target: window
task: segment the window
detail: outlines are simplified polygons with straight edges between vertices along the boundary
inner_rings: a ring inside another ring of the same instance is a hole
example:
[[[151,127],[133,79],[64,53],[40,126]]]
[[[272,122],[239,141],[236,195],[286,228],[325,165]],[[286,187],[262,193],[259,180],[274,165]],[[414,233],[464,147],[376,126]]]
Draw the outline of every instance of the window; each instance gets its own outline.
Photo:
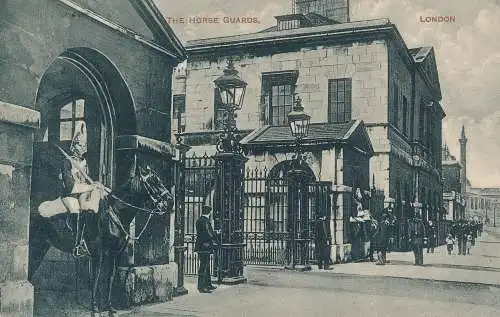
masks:
[[[288,124],[288,114],[292,111],[294,98],[295,85],[298,74],[296,71],[288,71],[286,72],[271,73],[263,74],[262,85],[263,83],[263,102],[266,108],[266,118],[267,124],[276,126]]]
[[[402,117],[403,115],[402,121],[403,119],[402,128],[404,135],[408,136],[409,134],[407,130],[408,130],[408,105],[406,96],[403,96],[403,112]]]
[[[173,118],[175,123],[174,124],[175,130],[176,130],[181,133],[185,131],[186,127],[186,112],[185,97],[187,97],[183,94],[178,94],[180,95],[174,95],[172,105],[173,103]]]
[[[75,100],[70,103],[63,106],[60,111],[59,118],[59,125],[60,129],[59,137],[60,141],[72,140],[76,129],[84,122],[85,103],[83,99],[78,99],[80,100]]]
[[[392,108],[393,116],[393,124],[398,127],[399,121],[399,90],[397,85],[395,84],[394,83],[393,88],[392,104],[393,110]]]
[[[347,122],[351,120],[352,86],[352,82],[351,78],[344,78],[340,79],[333,79],[329,80],[328,87],[328,122],[335,123],[340,123]]]

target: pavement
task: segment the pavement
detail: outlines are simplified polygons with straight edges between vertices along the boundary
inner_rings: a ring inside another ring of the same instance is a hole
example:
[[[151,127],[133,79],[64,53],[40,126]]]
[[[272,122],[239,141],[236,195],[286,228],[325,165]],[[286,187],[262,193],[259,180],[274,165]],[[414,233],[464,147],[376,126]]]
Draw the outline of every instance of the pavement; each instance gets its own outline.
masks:
[[[467,283],[473,283],[489,285],[500,285],[500,232],[484,232],[475,246],[471,247],[471,255],[458,255],[458,246],[455,244],[452,256],[447,254],[446,246],[441,246],[435,249],[433,253],[427,253],[424,248],[424,266],[414,266],[414,257],[412,252],[393,252],[386,255],[390,263],[382,266],[367,262],[342,264],[340,265],[335,265],[333,270],[328,272],[335,274],[347,274],[369,276],[376,276],[443,281],[449,281]],[[313,267],[313,271],[318,271],[317,267]]]
[[[249,266],[245,267],[245,273],[249,283],[234,286],[220,285],[216,291],[210,294],[199,294],[196,289],[196,277],[186,277],[185,285],[189,293],[166,303],[141,306],[128,311],[120,311],[117,316],[126,317],[196,317],[215,316],[219,317],[276,316],[292,317],[299,316],[375,316],[400,317],[404,316],[447,317],[473,316],[484,317],[500,317],[500,230],[484,233],[471,251],[471,256],[448,255],[444,247],[437,248],[434,253],[424,253],[424,266],[413,266],[413,253],[401,253],[395,252],[388,254],[389,263],[382,267],[369,262],[334,265],[332,271],[319,270],[313,266],[313,270],[308,272],[285,271],[281,268]],[[79,317],[88,316],[88,312],[66,311],[63,316]],[[46,316],[59,317],[52,314]]]

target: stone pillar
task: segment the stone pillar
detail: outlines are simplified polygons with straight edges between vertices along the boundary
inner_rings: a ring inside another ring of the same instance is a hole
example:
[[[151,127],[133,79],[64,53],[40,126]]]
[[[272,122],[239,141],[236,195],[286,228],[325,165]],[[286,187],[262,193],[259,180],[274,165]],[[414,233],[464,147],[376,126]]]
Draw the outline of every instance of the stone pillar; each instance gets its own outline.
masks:
[[[0,317],[33,317],[33,307],[34,297],[33,286],[28,281],[29,245],[30,198],[34,132],[39,126],[40,115],[37,111],[14,105],[0,102],[0,269]]]
[[[214,155],[219,167],[218,174],[215,206],[214,211],[214,216],[215,230],[220,230],[220,248],[216,255],[217,260],[216,269],[219,283],[226,284],[237,284],[246,282],[246,278],[243,274],[244,260],[244,212],[243,208],[244,190],[244,182],[245,162],[248,160],[242,154],[236,153],[221,152]]]
[[[130,233],[132,237],[140,236],[139,240],[132,240],[126,254],[127,261],[118,268],[113,294],[114,302],[118,308],[127,308],[148,303],[165,302],[171,300],[175,293],[175,289],[178,285],[178,268],[176,263],[169,263],[169,252],[174,243],[170,239],[170,214],[154,215],[148,222],[149,214],[143,211],[138,211],[130,227]],[[159,174],[166,188],[170,190],[174,182],[174,166],[172,157],[175,153],[170,144],[141,136],[131,135],[117,137],[117,168],[122,168],[126,165],[139,166],[149,165],[155,172]]]

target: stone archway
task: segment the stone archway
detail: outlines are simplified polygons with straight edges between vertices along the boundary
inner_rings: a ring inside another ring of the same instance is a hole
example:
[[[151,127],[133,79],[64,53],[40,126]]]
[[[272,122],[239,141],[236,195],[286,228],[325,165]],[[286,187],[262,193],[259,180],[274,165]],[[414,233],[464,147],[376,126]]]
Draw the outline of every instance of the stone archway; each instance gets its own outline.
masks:
[[[40,131],[35,137],[31,193],[31,213],[35,214],[40,203],[46,200],[52,200],[60,195],[59,169],[62,158],[54,144],[60,145],[63,149],[68,149],[76,126],[83,121],[87,124],[88,150],[87,158],[90,178],[100,181],[111,188],[120,183],[133,161],[124,157],[117,157],[115,142],[118,136],[136,134],[136,125],[134,101],[130,91],[123,77],[111,60],[95,49],[80,47],[66,50],[52,62],[41,78],[34,108],[40,112]],[[77,296],[87,289],[86,278],[89,272],[85,261],[76,261],[70,256],[50,247],[37,272],[30,272],[30,279],[36,290],[55,292],[62,297],[73,294],[80,304],[87,305],[87,296]],[[30,261],[38,261],[49,247],[42,242],[31,238],[40,233],[33,227],[30,231]],[[58,271],[57,278],[53,278],[53,271]],[[41,316],[49,312],[38,312]]]

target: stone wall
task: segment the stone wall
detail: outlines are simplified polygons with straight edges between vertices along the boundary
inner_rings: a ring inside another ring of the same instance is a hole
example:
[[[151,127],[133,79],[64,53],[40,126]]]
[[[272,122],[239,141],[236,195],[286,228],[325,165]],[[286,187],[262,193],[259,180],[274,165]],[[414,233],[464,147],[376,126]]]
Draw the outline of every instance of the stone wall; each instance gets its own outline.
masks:
[[[162,140],[170,140],[170,114],[171,74],[173,66],[176,62],[162,53],[127,37],[118,31],[104,25],[58,1],[48,1],[30,0],[26,1],[6,0],[0,6],[0,59],[9,63],[0,62],[0,83],[6,83],[0,86],[0,99],[29,108],[33,108],[39,82],[45,71],[58,55],[70,48],[85,47],[96,49],[114,64],[125,80],[133,97],[138,124],[138,132],[142,135]]]
[[[38,110],[36,100],[42,79],[57,57],[71,49],[81,52],[91,52],[82,56],[108,86],[111,97],[131,95],[132,108],[126,122],[121,122],[121,126],[129,124],[127,132],[169,143],[171,133],[170,120],[172,68],[178,62],[163,50],[135,37],[130,31],[92,17],[92,12],[86,14],[71,7],[71,1],[8,0],[0,2],[0,100],[21,106],[21,110],[9,111],[11,115],[30,112],[29,108]],[[1,188],[14,188],[1,193],[7,198],[2,201],[1,208],[7,208],[8,212],[1,211],[0,220],[2,241],[10,241],[1,245],[1,264],[5,264],[5,277],[0,279],[0,298],[0,316],[31,316],[31,312],[9,312],[10,309],[24,309],[32,304],[29,297],[31,285],[23,282],[19,284],[17,280],[26,280],[28,260],[28,238],[31,166],[33,143],[31,128],[13,126],[2,122],[4,113],[0,112],[1,143],[0,154],[2,160],[0,178],[9,185]],[[165,246],[165,225],[161,228],[154,228],[156,238],[144,241],[141,257],[135,264],[146,265],[148,261],[160,264],[168,262],[168,250]],[[176,282],[169,277],[178,270],[174,264],[165,264],[165,268],[170,274],[156,275],[168,294]],[[121,9],[111,10],[109,3],[104,10],[109,18],[120,14]],[[144,161],[156,161],[161,168],[169,168],[162,164],[168,156],[154,157]],[[118,99],[113,100],[118,116],[124,112]],[[123,1],[126,15],[134,14],[128,1]],[[118,82],[123,83],[123,90],[115,94],[113,85]],[[138,31],[149,37],[146,27],[141,23]],[[68,262],[56,254],[47,260]],[[88,5],[98,9],[93,1],[85,1]],[[157,227],[169,220],[156,221]],[[127,20],[136,26],[130,19],[121,17],[119,22]],[[11,291],[14,283],[18,283],[16,291]],[[113,0],[114,8],[122,2]],[[72,273],[70,263],[66,268],[68,273]],[[20,295],[27,288],[27,298]],[[88,80],[83,74],[78,73],[83,79]],[[117,173],[123,171],[118,166]],[[54,269],[47,271],[53,275]],[[12,190],[16,195],[8,194]],[[110,69],[115,72],[111,76]],[[55,281],[45,281],[50,284]],[[148,301],[154,300],[148,296]],[[141,151],[148,152],[148,148]]]
[[[352,118],[363,120],[367,123],[387,122],[387,50],[384,40],[374,40],[374,41],[327,47],[318,47],[304,48],[298,52],[281,53],[270,56],[254,56],[248,55],[233,57],[237,59],[235,65],[241,78],[246,81],[248,85],[242,109],[238,113],[237,123],[239,129],[252,129],[262,127],[265,123],[262,114],[261,93],[262,81],[261,74],[265,72],[292,71],[298,71],[297,92],[302,98],[305,109],[312,117],[311,122],[326,122],[328,106],[328,79],[352,77]],[[208,130],[214,113],[214,80],[221,75],[227,63],[227,57],[221,57],[216,60],[197,60],[194,56],[187,65],[186,105],[187,103],[186,116],[190,118],[185,131],[192,132]],[[173,79],[177,81],[173,87],[184,87],[182,82],[185,78]]]
[[[0,275],[0,317],[31,317],[33,313],[33,286],[27,281],[28,275],[28,256],[29,252],[28,239],[28,228],[30,212],[30,187],[32,154],[34,133],[39,124],[39,114],[35,111],[0,101],[0,265],[2,269]]]

